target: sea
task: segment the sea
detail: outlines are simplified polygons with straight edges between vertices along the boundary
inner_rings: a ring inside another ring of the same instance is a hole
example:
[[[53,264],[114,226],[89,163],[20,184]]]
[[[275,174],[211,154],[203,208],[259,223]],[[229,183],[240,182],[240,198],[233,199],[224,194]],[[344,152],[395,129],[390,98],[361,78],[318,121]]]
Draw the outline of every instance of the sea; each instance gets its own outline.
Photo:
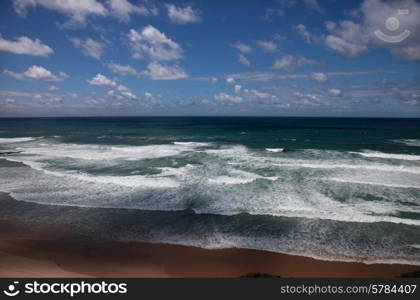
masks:
[[[196,246],[206,248],[244,248],[265,250],[326,260],[355,261],[367,263],[402,263],[420,265],[420,119],[261,117],[88,117],[82,118],[0,118],[0,152],[17,151],[0,155],[0,219],[34,226],[41,224],[71,228],[87,238],[108,241],[165,243]]]

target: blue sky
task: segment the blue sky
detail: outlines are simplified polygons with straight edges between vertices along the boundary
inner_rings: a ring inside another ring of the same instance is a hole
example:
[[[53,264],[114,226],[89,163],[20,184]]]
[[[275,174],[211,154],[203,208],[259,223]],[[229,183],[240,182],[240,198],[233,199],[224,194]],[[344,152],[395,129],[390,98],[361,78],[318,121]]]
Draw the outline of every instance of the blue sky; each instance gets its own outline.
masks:
[[[0,2],[0,117],[25,116],[184,115],[340,116],[411,117],[420,117],[420,2],[412,0],[383,1],[379,0],[347,1],[326,0],[228,1],[170,1],[86,0],[82,1],[62,0],[15,0]],[[391,43],[377,37],[377,29],[389,36],[401,37],[405,30],[409,33],[403,40]]]

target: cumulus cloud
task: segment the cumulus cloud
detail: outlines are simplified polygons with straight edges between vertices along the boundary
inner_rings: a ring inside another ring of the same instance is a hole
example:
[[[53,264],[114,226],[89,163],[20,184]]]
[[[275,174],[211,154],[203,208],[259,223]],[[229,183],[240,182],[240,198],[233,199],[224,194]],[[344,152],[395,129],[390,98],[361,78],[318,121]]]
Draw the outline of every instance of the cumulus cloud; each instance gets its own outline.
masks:
[[[53,85],[52,85],[48,87],[48,91],[56,91],[60,89],[56,86],[54,85]]]
[[[299,99],[299,104],[306,106],[319,106],[322,104],[321,101],[320,95],[309,93],[294,92],[293,94],[295,97],[295,98]]]
[[[305,4],[307,5],[316,11],[320,13],[323,13],[323,9],[322,9],[317,1],[318,0],[304,0]]]
[[[271,41],[267,41],[262,40],[258,41],[257,42],[257,43],[264,51],[269,52],[276,52],[277,50],[277,44]]]
[[[420,60],[420,3],[413,0],[397,0],[393,1],[373,0],[364,0],[357,12],[361,17],[360,21],[355,21],[345,20],[338,22],[327,22],[326,26],[328,33],[324,38],[325,44],[328,48],[346,57],[357,57],[368,51],[370,46],[376,46],[388,48],[392,55],[403,60]],[[398,35],[404,30],[409,30],[410,34],[408,38],[398,43],[389,43],[382,40],[375,35],[376,30],[380,30],[385,33],[392,36]],[[398,19],[400,24],[398,32],[391,32],[386,28],[385,23],[390,16]],[[406,15],[399,15],[399,9],[406,9],[409,13]]]
[[[234,96],[227,94],[223,92],[217,94],[213,97],[217,100],[223,102],[241,103],[243,102],[243,101],[242,97],[236,96]]]
[[[242,86],[240,85],[235,85],[234,88],[235,93],[240,93],[240,92],[242,88]]]
[[[103,75],[99,73],[91,79],[86,81],[89,83],[89,84],[98,86],[110,88],[114,88],[118,85],[116,81],[114,80],[112,80]]]
[[[0,51],[5,51],[17,54],[20,54],[36,56],[42,56],[46,57],[55,52],[49,46],[44,44],[38,39],[33,40],[25,36],[18,37],[13,41],[7,40],[3,38],[0,33]]]
[[[128,99],[137,99],[137,96],[131,92],[131,90],[127,87],[118,83],[116,80],[110,79],[104,75],[103,75],[99,73],[92,78],[92,79],[86,81],[91,85],[99,86],[101,87],[109,89],[107,93],[108,95],[116,98],[119,99],[127,98]]]
[[[129,65],[123,65],[111,62],[107,64],[107,67],[113,71],[115,73],[122,75],[138,75],[138,71]]]
[[[80,49],[85,56],[89,56],[94,58],[98,60],[100,60],[104,46],[104,44],[98,41],[88,38],[84,40],[77,38],[72,38],[71,41],[76,48]]]
[[[240,42],[237,42],[231,46],[235,48],[238,50],[243,53],[248,54],[252,52],[252,47],[247,44]]]
[[[81,24],[85,23],[87,16],[93,15],[94,16],[104,16],[108,14],[108,10],[97,0],[85,0],[81,1],[67,0],[54,1],[48,0],[13,0],[14,9],[18,15],[22,17],[26,16],[28,8],[40,6],[46,9],[53,10],[61,13],[66,15],[69,19],[70,23],[77,24]]]
[[[338,89],[332,88],[334,89],[329,89],[328,92],[330,96],[335,97],[341,97],[342,93],[340,89]]]
[[[45,81],[56,82],[65,80],[66,79],[70,77],[66,74],[67,73],[61,72],[57,75],[54,74],[50,71],[41,66],[33,65],[33,66],[27,69],[26,71],[19,73],[14,72],[9,70],[5,70],[4,73],[7,75],[19,80],[24,80]]]
[[[246,67],[250,67],[251,65],[250,61],[241,53],[239,53],[238,58],[239,63]]]
[[[324,73],[316,72],[318,73],[314,73],[310,74],[310,78],[320,83],[324,83],[328,81],[328,78],[326,74]]]
[[[159,60],[166,61],[178,59],[182,58],[183,54],[183,50],[177,43],[173,41],[164,34],[150,24],[139,31],[131,29],[128,35],[129,40],[131,45],[132,55],[136,59],[144,57],[148,58],[152,60]]]
[[[190,6],[186,6],[185,8],[174,6],[176,5],[171,4],[167,4],[166,6],[167,10],[167,14],[172,23],[179,24],[196,23],[201,21],[201,11],[197,9],[194,9]]]
[[[307,30],[306,26],[302,24],[299,24],[294,27],[294,28],[306,43],[310,43],[316,39],[316,37]]]
[[[235,83],[235,79],[232,77],[228,77],[227,79],[226,77],[226,82],[230,84],[234,84]]]
[[[132,14],[136,14],[146,16],[150,14],[150,11],[144,6],[137,6],[130,3],[129,1],[125,0],[107,0],[108,4],[110,8],[111,14],[113,15],[121,21],[124,22],[129,22]]]
[[[274,63],[273,67],[274,69],[284,71],[288,71],[293,69],[297,67],[301,67],[307,65],[318,65],[319,63],[311,59],[304,57],[296,57],[292,55],[287,54],[279,58],[277,58]]]
[[[89,105],[95,105],[100,104],[105,102],[105,100],[101,98],[97,99],[91,98],[89,98],[85,100],[85,103]]]
[[[331,22],[326,23],[327,30],[330,34],[325,37],[325,43],[327,47],[336,52],[344,56],[349,57],[356,57],[360,55],[368,50],[367,44],[369,43],[370,36],[365,30],[363,26],[352,21],[343,21],[338,24]]]
[[[271,104],[275,103],[278,99],[277,96],[271,94],[266,92],[261,92],[254,89],[250,89],[252,90],[247,90],[246,92],[250,98],[252,102],[260,104]]]
[[[284,55],[283,57],[279,58],[276,59],[274,64],[273,67],[274,69],[281,70],[290,70],[292,67],[294,63],[294,57],[291,55]]]
[[[267,8],[263,17],[263,19],[267,21],[271,21],[275,18],[277,17],[281,17],[285,15],[285,12],[283,10],[279,9],[271,8]]]
[[[162,64],[158,62],[150,62],[147,67],[148,71],[143,71],[142,74],[151,79],[156,80],[175,80],[188,78],[188,74],[181,68],[177,65],[173,65],[171,66],[166,64]]]
[[[4,101],[4,103],[9,104],[13,104],[17,101],[15,99],[11,98],[6,98]]]

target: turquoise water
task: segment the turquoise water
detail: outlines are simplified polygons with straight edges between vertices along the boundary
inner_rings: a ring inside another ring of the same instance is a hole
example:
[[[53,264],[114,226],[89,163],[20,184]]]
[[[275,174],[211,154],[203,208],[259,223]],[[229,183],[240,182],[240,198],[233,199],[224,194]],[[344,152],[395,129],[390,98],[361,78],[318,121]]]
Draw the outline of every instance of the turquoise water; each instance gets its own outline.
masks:
[[[0,119],[0,149],[22,151],[0,159],[0,191],[10,193],[17,206],[0,210],[0,218],[19,218],[22,222],[35,220],[42,215],[44,222],[76,224],[78,228],[94,226],[96,235],[113,240],[164,242],[199,246],[208,248],[235,247],[262,249],[327,259],[352,260],[368,262],[406,262],[420,265],[420,119],[266,118],[84,118]],[[26,203],[38,203],[24,213]]]

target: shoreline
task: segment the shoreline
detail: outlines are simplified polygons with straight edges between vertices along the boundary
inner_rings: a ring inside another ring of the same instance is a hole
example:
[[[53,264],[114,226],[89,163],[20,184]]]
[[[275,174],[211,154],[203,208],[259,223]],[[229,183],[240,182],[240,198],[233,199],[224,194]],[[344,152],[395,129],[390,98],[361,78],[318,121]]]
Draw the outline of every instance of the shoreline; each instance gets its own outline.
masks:
[[[239,248],[217,249],[206,249],[197,247],[156,243],[132,242],[105,242],[82,241],[76,237],[72,237],[61,231],[50,230],[31,232],[23,232],[11,226],[1,226],[0,237],[0,277],[132,277],[155,278],[182,278],[205,277],[210,278],[223,277],[227,278],[250,277],[266,274],[287,278],[294,277],[398,277],[404,274],[419,271],[420,266],[396,264],[367,264],[359,262],[325,261],[302,256],[297,256],[266,251]],[[57,239],[57,235],[63,238]]]

